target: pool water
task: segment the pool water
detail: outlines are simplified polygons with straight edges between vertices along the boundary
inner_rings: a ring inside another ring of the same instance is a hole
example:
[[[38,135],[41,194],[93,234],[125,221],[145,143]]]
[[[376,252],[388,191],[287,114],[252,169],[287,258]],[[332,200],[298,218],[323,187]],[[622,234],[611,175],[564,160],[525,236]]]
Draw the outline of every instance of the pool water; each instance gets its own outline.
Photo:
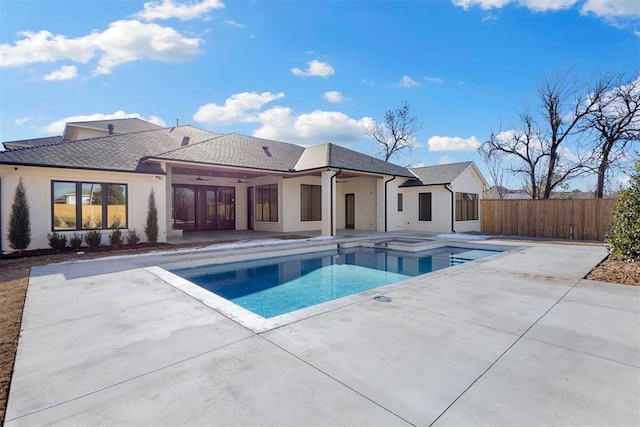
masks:
[[[220,265],[219,264],[170,270],[171,272],[265,318],[269,318],[314,305],[462,263],[495,254],[501,251],[446,247],[413,253],[376,248],[358,247],[333,251],[272,258]]]

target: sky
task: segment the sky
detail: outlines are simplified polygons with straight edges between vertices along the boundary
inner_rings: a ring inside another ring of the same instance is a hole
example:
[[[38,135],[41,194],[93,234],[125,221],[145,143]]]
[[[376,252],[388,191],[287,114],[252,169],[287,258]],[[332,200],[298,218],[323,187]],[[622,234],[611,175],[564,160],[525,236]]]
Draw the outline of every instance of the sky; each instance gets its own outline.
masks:
[[[65,122],[136,117],[164,126],[186,124],[221,133],[233,132],[308,146],[332,142],[374,156],[378,147],[364,134],[371,121],[383,122],[385,113],[406,101],[422,123],[410,159],[397,160],[404,165],[422,166],[473,160],[488,179],[489,174],[476,149],[494,133],[515,127],[521,109],[537,105],[536,86],[544,76],[571,69],[586,77],[609,71],[630,72],[640,65],[640,3],[636,0],[296,0],[107,0],[1,0],[0,5],[0,142],[62,134]],[[574,182],[572,188],[587,190],[595,184],[595,176]],[[619,171],[614,180],[625,181]],[[522,186],[516,179],[510,187]]]

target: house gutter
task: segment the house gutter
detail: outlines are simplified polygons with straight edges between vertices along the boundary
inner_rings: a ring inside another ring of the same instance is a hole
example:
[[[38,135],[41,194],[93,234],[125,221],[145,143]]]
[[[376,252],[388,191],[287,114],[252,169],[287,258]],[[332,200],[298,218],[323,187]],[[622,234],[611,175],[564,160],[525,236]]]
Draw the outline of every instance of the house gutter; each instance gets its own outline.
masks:
[[[396,175],[395,175],[390,179],[385,181],[384,190],[384,204],[385,202],[384,209],[385,223],[385,227],[384,231],[387,232],[388,230],[388,191],[387,184],[392,181],[396,179]]]
[[[455,233],[454,225],[455,211],[454,212],[455,204],[455,197],[454,192],[450,189],[449,184],[443,184],[444,188],[451,193],[451,227],[452,233]]]
[[[330,177],[330,224],[331,236],[335,238],[334,227],[334,181],[337,175],[341,173],[342,169],[340,168],[337,172]]]

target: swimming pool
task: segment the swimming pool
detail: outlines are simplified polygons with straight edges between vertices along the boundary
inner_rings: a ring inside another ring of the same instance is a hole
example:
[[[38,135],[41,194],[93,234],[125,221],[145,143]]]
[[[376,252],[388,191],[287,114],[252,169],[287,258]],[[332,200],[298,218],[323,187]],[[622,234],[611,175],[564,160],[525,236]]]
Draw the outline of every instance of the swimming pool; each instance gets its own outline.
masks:
[[[346,296],[491,255],[501,252],[500,250],[474,249],[447,246],[414,253],[379,248],[359,247],[225,264],[217,264],[195,267],[171,269],[171,273],[175,274],[264,318],[270,318]]]

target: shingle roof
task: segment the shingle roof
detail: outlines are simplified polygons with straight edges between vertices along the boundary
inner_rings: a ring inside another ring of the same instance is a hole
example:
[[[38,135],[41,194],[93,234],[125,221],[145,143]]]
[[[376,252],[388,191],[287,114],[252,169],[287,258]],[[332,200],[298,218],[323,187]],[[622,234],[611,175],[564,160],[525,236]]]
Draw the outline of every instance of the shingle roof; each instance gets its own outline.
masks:
[[[417,177],[418,179],[410,180],[401,185],[401,187],[405,187],[425,185],[439,185],[452,183],[454,179],[462,173],[462,172],[474,162],[462,162],[450,164],[430,166],[410,169]]]
[[[138,118],[126,118],[122,119],[116,119],[102,120],[78,122],[71,122],[67,123],[67,126],[71,126],[103,130],[108,131],[108,124],[114,124],[114,134],[121,134],[145,131],[163,129],[163,127]]]
[[[253,169],[283,172],[301,172],[330,168],[406,177],[413,177],[408,169],[332,144],[326,144],[305,149],[297,145],[242,135],[235,133],[224,135],[207,131],[187,125],[177,127],[137,132],[121,135],[112,135],[38,146],[4,152],[0,152],[0,163],[39,166],[155,173],[163,173],[156,160],[192,162],[202,164],[233,166]]]
[[[221,165],[238,166],[257,169],[281,171],[290,171],[294,169],[296,162],[303,152],[304,148],[291,144],[241,135],[236,133],[223,135],[199,144],[192,144],[158,156],[150,156],[168,160],[178,160]]]
[[[334,144],[329,143],[318,146],[307,148],[296,165],[296,170],[299,171],[329,167],[356,171],[407,177],[413,177],[409,170],[405,168]]]
[[[189,136],[192,143],[216,137],[220,134],[209,132],[187,125],[183,126],[129,134],[125,135],[115,135],[27,148],[15,150],[0,152],[0,163],[11,164],[87,169],[124,171],[154,173],[164,173],[159,165],[139,161],[143,158],[150,155],[158,155],[175,149],[181,146],[184,137]]]
[[[7,150],[44,145],[58,143],[62,141],[62,136],[61,135],[57,136],[53,136],[38,138],[23,140],[9,141],[5,141],[3,144]]]

